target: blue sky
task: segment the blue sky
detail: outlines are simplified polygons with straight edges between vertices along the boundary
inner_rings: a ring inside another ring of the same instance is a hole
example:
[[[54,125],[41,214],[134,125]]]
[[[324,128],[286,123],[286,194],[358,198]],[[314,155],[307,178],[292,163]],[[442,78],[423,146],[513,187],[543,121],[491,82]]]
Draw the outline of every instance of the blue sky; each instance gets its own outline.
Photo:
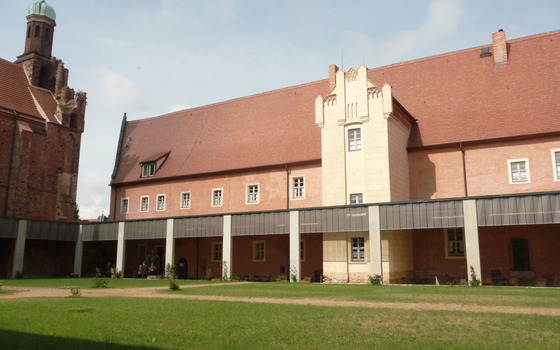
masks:
[[[492,33],[503,27],[507,40],[560,29],[560,1],[478,0],[335,1],[325,0],[210,0],[198,1],[176,0],[78,0],[49,0],[57,15],[53,51],[53,55],[62,60],[70,71],[69,87],[87,92],[86,129],[82,139],[78,195],[81,218],[90,219],[109,212],[110,190],[109,185],[123,112],[132,120],[156,116],[180,109],[190,108],[327,78],[329,64],[336,64],[345,70],[362,65],[372,68],[462,49],[490,44]],[[23,52],[26,26],[27,9],[33,0],[0,0],[0,57],[13,62]]]

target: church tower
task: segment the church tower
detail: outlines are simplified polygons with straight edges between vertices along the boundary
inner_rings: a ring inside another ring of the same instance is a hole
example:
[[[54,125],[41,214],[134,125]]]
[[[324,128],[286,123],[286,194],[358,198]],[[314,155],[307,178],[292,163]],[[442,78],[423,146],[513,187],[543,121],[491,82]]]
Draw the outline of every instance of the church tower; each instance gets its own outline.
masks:
[[[28,9],[27,24],[24,53],[20,55],[15,63],[21,64],[24,68],[29,80],[32,85],[47,89],[54,93],[57,87],[56,80],[56,68],[54,63],[51,59],[56,15],[54,9],[43,0],[30,5]]]

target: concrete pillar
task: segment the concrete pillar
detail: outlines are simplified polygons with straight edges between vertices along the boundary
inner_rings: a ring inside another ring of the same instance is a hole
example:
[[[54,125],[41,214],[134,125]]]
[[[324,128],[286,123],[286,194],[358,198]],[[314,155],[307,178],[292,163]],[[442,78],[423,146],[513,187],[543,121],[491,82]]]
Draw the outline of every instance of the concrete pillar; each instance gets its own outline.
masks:
[[[380,274],[384,277],[383,273],[382,262],[382,248],[381,235],[379,213],[379,206],[368,206],[369,222],[369,229],[370,271],[370,275],[373,276],[376,274]]]
[[[467,273],[469,284],[471,281],[471,276],[470,267],[473,267],[478,279],[482,280],[481,273],[480,252],[479,247],[478,226],[476,204],[476,200],[464,200],[463,204],[465,249],[466,253]]]
[[[232,220],[231,215],[224,215],[223,220],[223,225],[222,248],[222,277],[229,279],[232,273]]]
[[[175,262],[174,251],[175,244],[174,237],[174,219],[166,219],[166,239],[165,262],[165,269],[168,265],[173,266],[175,265],[174,260]]]
[[[116,266],[117,271],[121,271],[121,275],[125,276],[124,275],[125,253],[125,239],[124,241],[125,222],[119,222],[118,225],[118,230],[117,247]]]
[[[18,273],[23,274],[24,254],[25,250],[26,236],[27,224],[27,220],[19,220],[18,225],[18,233],[14,250],[13,268],[12,273],[12,278],[16,278]]]
[[[289,226],[289,247],[290,269],[290,273],[288,277],[291,282],[292,280],[292,275],[296,276],[296,281],[299,282],[301,278],[300,243],[299,220],[299,211],[290,211],[289,216],[290,225]]]
[[[75,277],[80,277],[81,275],[82,264],[83,254],[83,225],[80,224],[79,227],[78,236],[75,245],[75,251],[74,266],[73,273]]]

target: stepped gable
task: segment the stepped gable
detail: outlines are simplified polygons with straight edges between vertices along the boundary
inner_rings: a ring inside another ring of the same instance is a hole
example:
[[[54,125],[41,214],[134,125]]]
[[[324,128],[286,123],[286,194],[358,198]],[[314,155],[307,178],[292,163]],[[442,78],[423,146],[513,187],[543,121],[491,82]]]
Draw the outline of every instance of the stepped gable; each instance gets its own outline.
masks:
[[[540,134],[558,132],[560,123],[560,105],[558,98],[560,87],[560,31],[556,31],[507,41],[507,62],[495,62],[493,43],[483,46],[368,70],[368,78],[378,86],[388,83],[392,86],[394,96],[417,120],[409,141],[410,148]],[[490,55],[481,55],[483,48],[489,48]]]
[[[315,124],[315,97],[328,93],[328,81],[324,80],[250,96],[196,108],[184,110],[157,117],[127,122],[122,139],[120,159],[113,183],[129,182],[139,180],[141,173],[140,163],[151,160],[157,155],[169,154],[163,165],[151,179],[193,175],[287,164],[321,160],[321,131]]]

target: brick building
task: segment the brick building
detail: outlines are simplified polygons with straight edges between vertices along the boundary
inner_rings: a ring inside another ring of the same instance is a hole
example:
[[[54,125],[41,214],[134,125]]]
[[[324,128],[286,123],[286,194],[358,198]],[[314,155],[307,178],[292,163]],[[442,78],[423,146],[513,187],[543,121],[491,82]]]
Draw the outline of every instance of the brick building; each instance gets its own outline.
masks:
[[[493,34],[491,44],[373,69],[362,66],[345,71],[331,65],[328,79],[138,121],[123,120],[113,176],[110,220],[122,223],[120,248],[114,247],[126,275],[134,273],[137,264],[150,258],[160,271],[165,261],[186,267],[185,276],[191,278],[228,273],[251,279],[271,279],[278,275],[311,276],[333,282],[366,282],[370,274],[383,273],[384,282],[453,283],[469,278],[470,267],[488,283],[560,283],[560,260],[554,252],[560,248],[560,106],[558,99],[560,80],[560,31],[506,41],[504,30]]]
[[[26,27],[22,27],[22,38],[25,42],[24,51],[13,63],[0,58],[0,217],[4,220],[11,218],[30,220],[45,220],[63,222],[77,222],[76,194],[81,135],[84,130],[84,118],[87,94],[75,91],[67,86],[68,72],[62,61],[51,56],[56,16],[53,8],[44,1],[33,3],[29,8]],[[29,260],[27,270],[41,269],[44,261],[53,259],[53,252],[59,251],[58,260],[64,260],[64,251],[68,251],[71,257],[66,260],[72,261],[74,248],[72,244],[64,249],[61,242],[34,240],[28,240],[25,252],[36,257],[33,261]],[[2,266],[10,267],[15,241],[3,238],[0,234],[0,255],[6,262]],[[10,226],[3,221],[0,230],[6,230]]]

